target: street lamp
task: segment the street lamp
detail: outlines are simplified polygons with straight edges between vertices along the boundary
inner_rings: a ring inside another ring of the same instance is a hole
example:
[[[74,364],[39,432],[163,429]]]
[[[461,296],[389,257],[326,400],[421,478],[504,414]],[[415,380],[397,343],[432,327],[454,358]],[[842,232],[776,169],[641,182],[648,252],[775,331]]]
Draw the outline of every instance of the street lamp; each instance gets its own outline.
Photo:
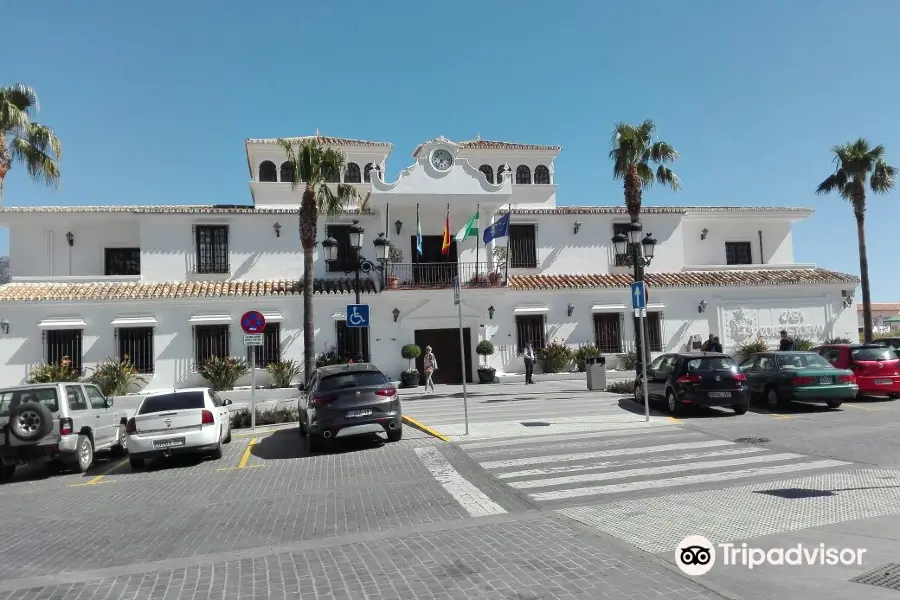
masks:
[[[349,228],[349,244],[354,252],[354,257],[343,263],[342,271],[346,274],[354,273],[355,279],[354,284],[356,305],[361,303],[360,292],[360,273],[368,274],[374,271],[383,272],[384,266],[388,259],[390,243],[382,233],[372,242],[376,249],[377,264],[360,255],[364,239],[364,229],[360,226],[358,220],[354,220]],[[326,262],[332,263],[338,259],[338,241],[330,237],[323,240],[322,245]],[[369,357],[362,357],[362,327],[357,329],[357,359],[366,361]]]
[[[627,236],[618,232],[612,239],[616,255],[623,258],[624,264],[633,268],[633,281],[644,281],[644,268],[649,266],[654,256],[657,240],[653,238],[652,234],[648,233],[642,237],[643,230],[640,222],[632,222],[629,227]],[[641,339],[640,332],[640,316],[634,316],[636,362],[636,373],[640,374],[645,356],[645,348],[647,344],[647,339]],[[649,337],[645,331],[645,338]]]

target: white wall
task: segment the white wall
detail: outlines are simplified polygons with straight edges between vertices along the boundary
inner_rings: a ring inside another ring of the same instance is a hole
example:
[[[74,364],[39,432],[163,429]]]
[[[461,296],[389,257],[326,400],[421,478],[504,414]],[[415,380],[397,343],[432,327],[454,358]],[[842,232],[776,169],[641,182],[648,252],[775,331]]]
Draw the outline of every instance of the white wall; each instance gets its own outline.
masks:
[[[684,240],[684,265],[726,265],[725,242],[750,242],[753,264],[763,263],[781,265],[794,263],[794,256],[791,231],[791,224],[788,219],[768,218],[756,218],[744,215],[731,215],[730,218],[693,216],[684,219],[681,224],[682,235]],[[762,231],[762,260],[761,257],[759,231]],[[701,240],[701,234],[705,228],[708,232],[706,238]]]

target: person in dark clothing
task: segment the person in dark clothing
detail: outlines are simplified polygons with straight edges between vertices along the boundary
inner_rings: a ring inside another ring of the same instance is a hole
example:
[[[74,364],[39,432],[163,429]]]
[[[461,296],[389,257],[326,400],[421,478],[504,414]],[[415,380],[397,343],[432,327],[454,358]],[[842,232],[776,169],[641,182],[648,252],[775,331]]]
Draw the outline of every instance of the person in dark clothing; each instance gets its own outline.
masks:
[[[534,384],[532,379],[534,364],[536,357],[531,343],[527,342],[523,351],[523,355],[525,366],[525,384]]]
[[[788,333],[783,329],[780,333],[781,337],[779,345],[779,351],[794,351],[794,341],[788,337]]]
[[[723,347],[718,337],[714,337],[712,341],[709,345],[709,352],[714,352],[723,353]]]

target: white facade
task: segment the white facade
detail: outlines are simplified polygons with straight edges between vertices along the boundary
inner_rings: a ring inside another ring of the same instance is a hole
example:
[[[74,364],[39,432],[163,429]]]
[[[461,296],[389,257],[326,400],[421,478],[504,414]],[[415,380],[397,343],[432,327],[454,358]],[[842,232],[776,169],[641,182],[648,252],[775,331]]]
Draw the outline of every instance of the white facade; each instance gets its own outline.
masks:
[[[458,332],[435,334],[434,329],[456,329],[458,317],[448,279],[455,273],[463,283],[462,325],[469,329],[466,350],[472,373],[480,361],[473,351],[478,340],[490,339],[498,349],[489,364],[501,373],[521,373],[520,332],[573,345],[600,342],[611,355],[631,349],[634,336],[629,301],[630,268],[617,265],[611,241],[616,224],[628,224],[628,216],[620,206],[557,207],[554,165],[560,148],[482,141],[456,143],[440,138],[417,147],[413,162],[393,183],[382,180],[390,144],[320,137],[345,152],[349,166],[343,177],[354,182],[366,204],[336,219],[320,218],[319,240],[357,219],[365,231],[363,255],[374,260],[373,238],[382,231],[403,255],[386,270],[398,279],[395,290],[385,275],[374,274],[361,300],[371,306],[372,325],[368,332],[372,359],[395,378],[406,365],[399,348],[411,342],[432,343],[445,375],[459,370]],[[246,141],[253,204],[242,207],[203,206],[1,208],[0,219],[9,227],[12,282],[0,288],[0,317],[9,323],[9,333],[0,334],[0,385],[23,383],[31,367],[60,352],[58,331],[72,332],[80,341],[84,367],[118,354],[130,327],[143,327],[152,343],[148,390],[202,384],[196,369],[198,327],[219,326],[231,355],[244,356],[239,318],[247,310],[260,310],[278,327],[274,349],[282,358],[302,361],[302,253],[297,231],[297,211],[301,193],[282,179],[283,150],[271,140]],[[758,334],[774,343],[781,328],[806,338],[853,337],[856,330],[855,277],[794,262],[791,224],[812,215],[808,209],[736,207],[643,207],[642,226],[659,241],[648,274],[651,310],[659,321],[651,337],[655,352],[683,349],[715,332],[728,350]],[[316,352],[347,344],[338,327],[353,296],[347,274],[329,271],[316,248]],[[481,230],[445,257],[438,253],[448,206],[452,236],[478,208]],[[512,206],[513,235],[484,245],[480,233]],[[414,256],[417,212],[427,248],[421,259]],[[494,259],[493,247],[512,246],[510,264]],[[432,159],[440,149],[451,155],[448,166]],[[485,284],[467,288],[477,272]],[[496,178],[502,166],[509,165],[509,174]]]

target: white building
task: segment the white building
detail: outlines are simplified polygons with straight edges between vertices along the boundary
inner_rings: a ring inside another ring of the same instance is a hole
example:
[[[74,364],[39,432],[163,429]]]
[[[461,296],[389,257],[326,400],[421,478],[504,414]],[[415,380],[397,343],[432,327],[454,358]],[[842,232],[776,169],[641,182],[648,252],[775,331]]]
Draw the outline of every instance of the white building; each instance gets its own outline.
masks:
[[[872,302],[871,307],[873,324],[873,331],[876,333],[885,333],[897,329],[896,317],[900,316],[900,303],[886,303]],[[864,331],[864,323],[863,304],[857,305],[858,323],[858,330],[861,335]],[[889,322],[888,319],[896,319]]]
[[[489,362],[501,374],[523,372],[518,350],[527,339],[539,345],[555,338],[573,346],[594,341],[609,355],[631,350],[634,337],[629,298],[630,268],[618,265],[610,238],[629,221],[617,197],[614,206],[558,206],[554,164],[561,148],[477,140],[455,144],[440,137],[417,147],[412,164],[391,183],[382,179],[391,144],[321,137],[322,142],[342,149],[348,158],[343,180],[357,186],[368,207],[354,207],[339,219],[320,219],[319,240],[329,234],[341,243],[340,256],[349,256],[347,228],[355,218],[365,230],[364,256],[375,259],[372,240],[382,231],[403,254],[386,272],[363,280],[363,302],[370,305],[372,323],[362,340],[372,359],[395,378],[406,365],[399,352],[405,343],[433,346],[440,365],[439,381],[458,381],[462,375],[457,316],[449,281],[454,273],[461,277],[466,372],[471,376],[480,361],[473,351],[479,339],[490,339],[498,349]],[[102,359],[127,355],[152,377],[147,389],[195,385],[197,361],[212,354],[245,355],[239,318],[246,310],[261,310],[269,324],[261,360],[302,359],[301,250],[296,226],[300,191],[292,191],[283,151],[274,139],[246,141],[252,204],[241,206],[4,207],[0,219],[10,230],[12,282],[0,288],[0,318],[9,323],[0,339],[0,385],[21,383],[33,365],[67,355],[87,369]],[[760,335],[773,344],[782,328],[802,337],[854,336],[856,277],[794,262],[791,225],[813,214],[804,208],[717,207],[643,207],[643,228],[659,241],[649,270],[649,334],[653,353],[683,349],[715,332],[728,350]],[[354,302],[352,277],[325,264],[316,251],[316,350],[356,354],[356,337],[344,325],[346,305]],[[441,256],[441,239],[448,207],[453,235],[478,208],[482,230],[512,206],[510,235],[484,246],[480,232]],[[491,247],[510,246],[509,264],[495,259]],[[423,233],[423,255],[415,252],[417,209]]]

